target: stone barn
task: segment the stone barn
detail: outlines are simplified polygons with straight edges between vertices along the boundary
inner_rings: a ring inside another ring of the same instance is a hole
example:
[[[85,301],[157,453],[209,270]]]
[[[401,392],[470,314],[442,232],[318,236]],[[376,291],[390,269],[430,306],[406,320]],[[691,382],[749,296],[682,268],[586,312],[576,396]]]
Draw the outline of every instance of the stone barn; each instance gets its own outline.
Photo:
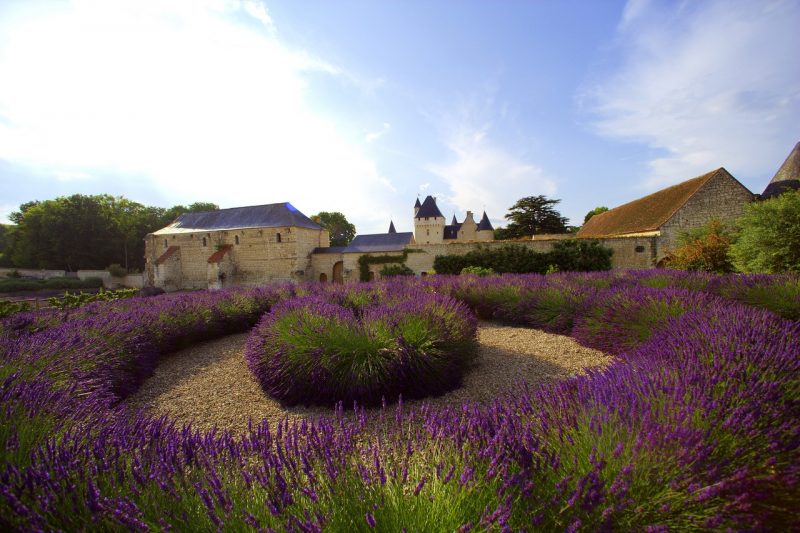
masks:
[[[678,246],[678,239],[681,232],[702,227],[714,218],[732,226],[734,221],[744,213],[746,205],[754,199],[754,195],[722,167],[706,174],[669,187],[592,217],[577,233],[578,238],[602,239],[621,237],[655,237],[656,246],[652,251],[638,245],[633,253],[651,253],[652,264],[656,264]]]
[[[283,281],[302,281],[311,278],[311,254],[314,249],[329,246],[329,233],[287,202],[280,203],[183,214],[168,226],[148,235],[146,239],[146,284],[167,290],[220,288],[228,286],[251,286]]]

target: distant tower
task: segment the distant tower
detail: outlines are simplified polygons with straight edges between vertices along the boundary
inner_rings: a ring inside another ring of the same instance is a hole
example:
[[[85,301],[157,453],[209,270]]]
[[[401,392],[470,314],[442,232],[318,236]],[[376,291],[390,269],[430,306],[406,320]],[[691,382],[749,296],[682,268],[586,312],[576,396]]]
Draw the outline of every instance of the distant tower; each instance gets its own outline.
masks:
[[[761,195],[761,199],[764,200],[776,197],[788,191],[800,189],[800,143],[799,141],[772,179]]]
[[[481,241],[488,241],[494,239],[494,229],[485,211],[484,211],[481,219],[477,227],[476,236],[476,240]]]
[[[425,198],[424,202],[420,205],[418,200],[415,206],[414,229],[415,242],[418,244],[437,243],[442,243],[444,238],[445,218],[436,205],[436,200],[430,195]]]
[[[396,233],[396,230],[394,226],[393,221],[390,221],[390,225],[388,231],[390,234]]]

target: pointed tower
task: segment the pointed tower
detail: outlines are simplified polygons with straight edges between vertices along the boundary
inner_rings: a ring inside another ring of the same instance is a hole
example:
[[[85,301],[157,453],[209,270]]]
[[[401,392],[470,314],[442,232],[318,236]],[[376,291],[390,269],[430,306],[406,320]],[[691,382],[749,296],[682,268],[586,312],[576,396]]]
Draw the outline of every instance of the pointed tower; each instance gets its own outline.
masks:
[[[414,217],[416,217],[421,205],[419,198],[419,196],[416,200],[414,207]]]
[[[437,207],[435,199],[429,195],[425,199],[418,209],[415,206],[414,231],[416,244],[438,243],[442,243],[444,238],[445,218]]]
[[[476,236],[476,240],[481,241],[488,241],[494,239],[494,229],[485,211],[484,211],[481,219],[477,227]]]
[[[391,222],[390,220],[390,225],[388,231],[389,234],[397,233],[392,220]]]
[[[452,227],[453,226],[456,226],[458,223],[454,212],[451,222]]]
[[[761,195],[761,199],[764,200],[776,197],[788,191],[800,189],[800,143],[799,141],[774,176]]]

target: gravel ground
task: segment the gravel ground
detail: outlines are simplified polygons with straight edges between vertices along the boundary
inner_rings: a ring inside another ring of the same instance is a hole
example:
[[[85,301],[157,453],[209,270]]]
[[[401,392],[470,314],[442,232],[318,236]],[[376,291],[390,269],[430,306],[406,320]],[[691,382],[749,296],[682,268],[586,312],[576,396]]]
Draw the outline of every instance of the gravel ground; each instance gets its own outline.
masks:
[[[166,415],[180,422],[191,422],[197,429],[210,429],[214,426],[239,433],[246,430],[250,419],[257,421],[267,417],[273,424],[288,416],[292,418],[333,414],[332,408],[308,407],[285,407],[262,391],[247,367],[244,357],[244,347],[248,334],[237,334],[197,345],[170,355],[161,362],[154,373],[126,403],[134,409],[143,409],[154,415]],[[599,351],[580,346],[572,338],[531,329],[504,326],[481,322],[478,331],[479,350],[475,365],[466,373],[461,387],[441,396],[423,400],[432,405],[459,405],[464,401],[486,403],[515,389],[521,379],[533,385],[570,377],[592,367],[601,367],[610,363],[611,357]],[[409,401],[407,405],[422,403]]]

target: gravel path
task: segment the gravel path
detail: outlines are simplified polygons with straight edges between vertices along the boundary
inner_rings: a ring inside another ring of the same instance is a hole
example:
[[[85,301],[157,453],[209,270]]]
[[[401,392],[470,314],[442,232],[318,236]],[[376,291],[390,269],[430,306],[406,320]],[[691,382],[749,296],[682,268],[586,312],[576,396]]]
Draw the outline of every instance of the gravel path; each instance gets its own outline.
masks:
[[[248,369],[244,357],[244,347],[248,334],[237,334],[197,345],[170,355],[160,363],[155,372],[126,403],[134,409],[144,409],[154,415],[167,415],[181,422],[191,422],[198,429],[209,429],[215,426],[238,433],[246,430],[249,418],[258,421],[266,417],[274,424],[286,416],[293,417],[332,415],[332,409],[313,407],[284,407],[279,402],[264,394]],[[606,366],[612,358],[601,352],[581,346],[569,337],[545,333],[538,330],[505,326],[481,322],[478,331],[479,349],[475,364],[465,376],[462,387],[439,397],[423,400],[432,405],[459,405],[464,401],[487,403],[504,394],[513,391],[521,379],[533,385],[566,378],[581,373],[585,368]],[[408,401],[409,406],[420,402]]]

